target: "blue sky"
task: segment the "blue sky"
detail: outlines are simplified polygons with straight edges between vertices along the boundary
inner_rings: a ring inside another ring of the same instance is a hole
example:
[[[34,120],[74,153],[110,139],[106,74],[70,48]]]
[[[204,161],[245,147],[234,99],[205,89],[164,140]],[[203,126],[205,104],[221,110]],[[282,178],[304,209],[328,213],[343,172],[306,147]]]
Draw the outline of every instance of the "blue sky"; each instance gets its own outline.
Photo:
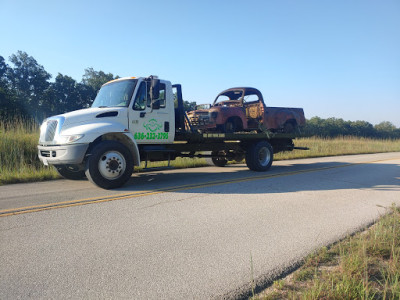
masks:
[[[236,86],[252,86],[261,90],[268,106],[304,107],[307,119],[314,116],[342,118],[346,120],[365,120],[375,124],[388,120],[400,128],[400,1],[396,0],[317,0],[211,1],[118,1],[90,1],[0,0],[0,54],[8,61],[9,56],[21,50],[32,56],[54,77],[59,73],[70,76],[80,82],[85,68],[89,67],[122,76],[147,76],[152,74],[182,85],[185,100],[209,104],[221,90]]]

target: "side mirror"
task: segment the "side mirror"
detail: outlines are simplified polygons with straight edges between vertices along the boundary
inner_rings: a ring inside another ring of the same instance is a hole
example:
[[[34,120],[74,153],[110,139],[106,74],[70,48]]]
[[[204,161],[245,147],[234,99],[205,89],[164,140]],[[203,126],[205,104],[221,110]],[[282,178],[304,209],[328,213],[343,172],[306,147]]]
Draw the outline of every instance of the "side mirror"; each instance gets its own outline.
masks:
[[[154,100],[159,98],[160,92],[160,80],[158,79],[152,79],[151,82],[151,87],[150,92],[151,100]]]
[[[160,100],[155,100],[157,101],[153,101],[151,104],[151,108],[154,109],[160,109]]]

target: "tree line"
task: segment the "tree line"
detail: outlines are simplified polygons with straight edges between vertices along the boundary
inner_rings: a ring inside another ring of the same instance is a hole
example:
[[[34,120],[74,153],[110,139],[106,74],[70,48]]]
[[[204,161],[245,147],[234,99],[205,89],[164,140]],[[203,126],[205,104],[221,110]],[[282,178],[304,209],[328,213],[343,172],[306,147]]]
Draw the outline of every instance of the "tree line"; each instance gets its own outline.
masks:
[[[8,65],[3,56],[0,56],[0,120],[9,120],[16,117],[31,118],[40,121],[49,116],[83,108],[89,107],[101,86],[108,81],[118,78],[112,74],[101,71],[96,71],[92,68],[86,68],[81,82],[78,82],[71,77],[60,73],[56,76],[54,82],[50,82],[51,76],[33,57],[28,55],[26,52],[18,51],[17,53],[10,56],[9,60],[13,66]]]
[[[9,57],[10,65],[5,61],[4,57],[0,55],[0,121],[8,121],[17,117],[33,119],[40,123],[46,117],[63,113],[70,111],[89,107],[101,86],[108,81],[118,78],[120,76],[100,71],[96,71],[92,68],[85,69],[82,79],[79,83],[70,76],[59,73],[51,83],[51,75],[33,57],[22,51],[19,51]],[[323,119],[318,117],[314,117],[307,121],[303,133],[307,136],[335,137],[340,136],[356,136],[378,138],[400,138],[400,128],[396,128],[392,123],[385,121],[375,125],[365,121],[346,121],[336,118]],[[196,102],[184,101],[186,111],[194,109]]]
[[[371,123],[364,121],[348,121],[338,118],[331,118],[323,119],[319,117],[313,117],[307,121],[303,131],[304,135],[309,136],[331,137],[346,136],[353,136],[375,138],[388,138],[392,139],[396,138],[400,138],[400,128],[396,128],[396,126],[390,122],[384,121],[376,125],[372,125]]]

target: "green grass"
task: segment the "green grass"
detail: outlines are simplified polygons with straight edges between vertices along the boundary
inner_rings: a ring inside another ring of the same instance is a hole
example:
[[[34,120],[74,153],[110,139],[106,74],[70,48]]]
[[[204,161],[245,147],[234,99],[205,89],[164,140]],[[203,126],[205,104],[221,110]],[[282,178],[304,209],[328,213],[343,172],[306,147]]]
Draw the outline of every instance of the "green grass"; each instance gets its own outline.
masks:
[[[0,123],[0,184],[36,181],[58,178],[56,171],[52,168],[45,167],[39,160],[37,156],[38,128],[33,122],[29,122],[22,120],[17,120],[11,123]]]
[[[54,168],[44,166],[39,160],[37,156],[37,143],[39,136],[39,126],[32,121],[16,120],[10,123],[0,123],[0,185],[4,184],[47,180],[59,178],[58,174]],[[400,140],[378,140],[362,138],[346,137],[331,139],[314,138],[301,138],[295,140],[295,145],[299,147],[309,147],[310,151],[298,151],[279,153],[275,156],[275,160],[327,156],[348,154],[369,153],[400,151]],[[207,165],[206,159],[192,158],[179,158],[171,162],[171,166],[175,168],[184,168],[204,166]],[[167,166],[167,162],[148,163],[148,167],[160,167]],[[140,168],[136,168],[136,171],[141,171],[144,166],[143,162]]]
[[[276,280],[272,286],[251,299],[354,299],[400,299],[400,209],[393,205],[387,215],[382,217],[378,222],[367,230],[350,237],[333,245],[329,248],[325,247],[307,257],[299,269],[284,279]]]
[[[323,138],[315,137],[294,139],[294,143],[296,147],[307,147],[311,150],[303,151],[296,151],[279,153],[275,156],[274,160],[280,160],[304,158],[316,157],[333,156],[353,154],[362,154],[386,152],[400,152],[400,139],[390,140],[392,139],[375,139],[356,137],[352,137],[344,136],[346,137],[328,138]]]

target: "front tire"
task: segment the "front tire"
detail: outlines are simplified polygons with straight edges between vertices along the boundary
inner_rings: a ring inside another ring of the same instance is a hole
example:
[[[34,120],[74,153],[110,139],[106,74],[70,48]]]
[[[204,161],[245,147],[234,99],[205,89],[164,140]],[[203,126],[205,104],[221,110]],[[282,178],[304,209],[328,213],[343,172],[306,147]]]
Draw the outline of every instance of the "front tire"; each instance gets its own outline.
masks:
[[[266,171],[271,167],[273,159],[273,151],[272,147],[268,142],[264,141],[260,141],[256,143],[249,146],[246,152],[246,163],[249,169],[255,171],[261,172]]]
[[[90,181],[101,188],[107,189],[111,189],[120,187],[126,183],[132,175],[134,162],[133,161],[133,157],[129,149],[121,143],[114,141],[104,141],[94,147],[87,161],[85,174]]]
[[[58,174],[67,179],[72,180],[81,180],[85,179],[85,170],[79,165],[54,165],[55,168],[58,173]]]

